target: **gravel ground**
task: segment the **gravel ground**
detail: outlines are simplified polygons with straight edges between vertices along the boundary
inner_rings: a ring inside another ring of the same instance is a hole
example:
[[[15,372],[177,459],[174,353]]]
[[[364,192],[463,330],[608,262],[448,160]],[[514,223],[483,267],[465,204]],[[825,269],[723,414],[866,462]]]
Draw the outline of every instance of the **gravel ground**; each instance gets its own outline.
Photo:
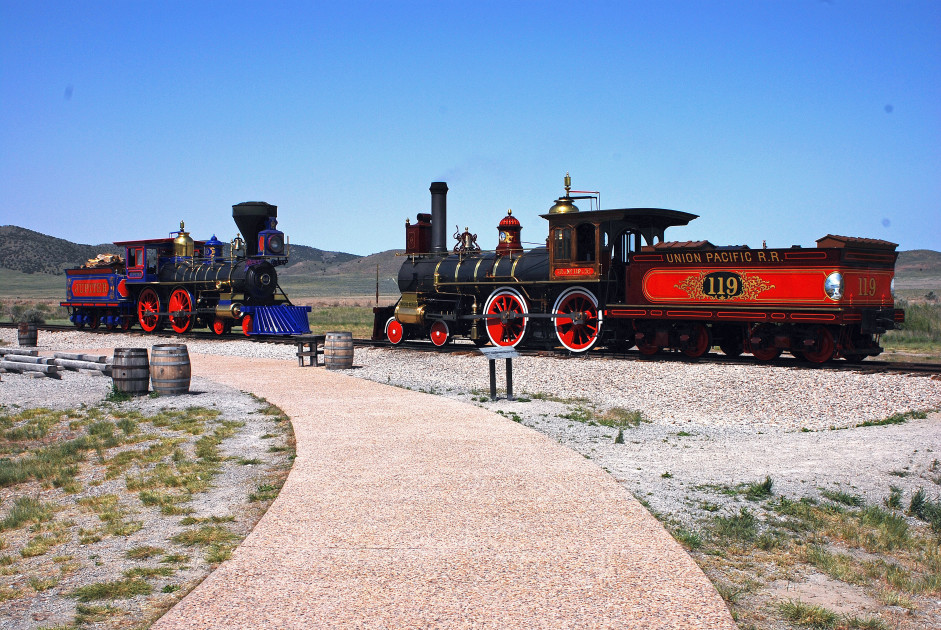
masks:
[[[925,377],[768,366],[532,357],[514,358],[514,392],[530,402],[490,401],[487,362],[474,351],[449,355],[401,350],[358,348],[350,375],[410,389],[431,392],[472,403],[508,415],[597,461],[638,497],[647,499],[652,509],[688,521],[704,514],[692,507],[704,501],[731,500],[714,487],[750,483],[771,476],[777,492],[799,497],[814,493],[818,488],[841,488],[875,500],[887,495],[890,484],[911,492],[923,485],[934,489],[932,463],[941,456],[940,414],[898,425],[857,428],[859,424],[914,410],[941,411],[941,381]],[[39,350],[82,349],[97,344],[119,347],[145,347],[177,338],[128,334],[94,335],[77,332],[41,333]],[[191,353],[296,360],[294,347],[241,340],[223,341],[186,341]],[[565,418],[584,408],[601,412],[617,407],[641,412],[645,422],[625,431],[625,444],[613,444],[617,430]],[[41,388],[51,387],[63,398],[82,397],[82,387],[70,388],[75,373],[64,373],[62,383],[69,393],[50,379],[31,379],[16,396],[45,398]],[[15,346],[15,331],[0,329],[0,338]],[[498,385],[504,387],[503,361],[498,364]],[[109,379],[99,379],[95,388],[110,387]]]

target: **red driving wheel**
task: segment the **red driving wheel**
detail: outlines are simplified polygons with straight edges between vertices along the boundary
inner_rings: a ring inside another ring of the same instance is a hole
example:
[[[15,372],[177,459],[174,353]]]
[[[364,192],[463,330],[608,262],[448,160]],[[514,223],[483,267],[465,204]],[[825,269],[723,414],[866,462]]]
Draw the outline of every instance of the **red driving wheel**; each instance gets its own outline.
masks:
[[[578,287],[573,287],[562,293],[557,299],[553,308],[554,326],[557,337],[565,348],[574,352],[584,352],[591,348],[598,339],[603,315],[599,311],[596,297],[585,289]]]
[[[487,334],[494,346],[514,347],[522,341],[526,332],[528,321],[526,304],[524,298],[514,289],[505,287],[495,291],[486,302],[484,310]]]
[[[185,333],[191,328],[193,320],[192,314],[193,308],[193,302],[191,294],[185,289],[181,288],[177,288],[171,294],[168,302],[169,318],[172,329],[177,333]]]
[[[142,329],[146,332],[152,332],[157,329],[160,322],[159,314],[161,305],[159,297],[156,291],[152,288],[148,287],[142,291],[138,299],[138,320]]]

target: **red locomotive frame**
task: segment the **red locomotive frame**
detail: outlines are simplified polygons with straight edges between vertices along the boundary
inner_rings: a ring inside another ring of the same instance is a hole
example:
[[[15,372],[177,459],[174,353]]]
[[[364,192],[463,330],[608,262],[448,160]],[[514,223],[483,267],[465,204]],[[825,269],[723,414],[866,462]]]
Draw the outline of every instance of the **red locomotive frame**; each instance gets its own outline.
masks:
[[[407,258],[398,274],[402,297],[394,307],[377,308],[374,335],[399,343],[407,337],[427,337],[439,346],[460,335],[480,345],[516,346],[522,344],[560,345],[572,352],[583,352],[599,344],[622,348],[634,347],[647,356],[669,348],[697,358],[717,344],[726,355],[753,354],[758,360],[771,360],[786,350],[811,362],[824,362],[838,355],[853,362],[880,353],[879,336],[904,320],[904,311],[895,308],[892,290],[897,244],[881,240],[828,235],[818,240],[816,248],[752,249],[745,246],[721,247],[706,241],[680,243],[663,241],[667,228],[688,224],[697,214],[654,208],[579,211],[573,201],[587,199],[601,207],[599,194],[573,195],[566,175],[566,192],[544,216],[550,226],[546,246],[523,251],[519,243],[520,222],[508,215],[499,223],[500,243],[494,252],[459,245],[449,252],[443,242],[447,184],[432,183],[432,215],[420,214],[417,224],[407,226]]]

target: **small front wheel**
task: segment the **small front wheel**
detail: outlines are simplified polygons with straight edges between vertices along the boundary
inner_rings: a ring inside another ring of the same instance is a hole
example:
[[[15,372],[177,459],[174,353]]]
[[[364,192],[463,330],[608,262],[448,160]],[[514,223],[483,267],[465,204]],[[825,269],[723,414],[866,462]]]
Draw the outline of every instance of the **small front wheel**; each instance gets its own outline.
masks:
[[[450,340],[450,333],[446,322],[438,320],[432,324],[430,332],[430,339],[434,345],[440,347],[445,345]]]
[[[399,345],[404,340],[405,336],[404,326],[393,317],[386,321],[385,331],[387,339],[394,345]]]

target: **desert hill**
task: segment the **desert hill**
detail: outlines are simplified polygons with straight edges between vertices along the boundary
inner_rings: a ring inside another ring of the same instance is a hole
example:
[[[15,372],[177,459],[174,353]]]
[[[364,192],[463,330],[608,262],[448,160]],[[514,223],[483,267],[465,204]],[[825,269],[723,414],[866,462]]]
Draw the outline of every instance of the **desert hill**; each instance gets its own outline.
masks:
[[[29,273],[62,274],[64,269],[76,267],[100,253],[116,253],[123,254],[123,249],[108,243],[96,245],[77,244],[64,239],[54,237],[13,225],[0,226],[0,268]],[[307,265],[312,269],[326,269],[337,265],[354,261],[362,257],[350,253],[328,251],[303,245],[291,244],[291,255],[292,265],[303,264]]]
[[[90,245],[78,244],[13,225],[0,226],[0,267],[26,273],[61,274],[64,269],[77,266],[100,253],[124,253],[120,249],[112,244]]]

